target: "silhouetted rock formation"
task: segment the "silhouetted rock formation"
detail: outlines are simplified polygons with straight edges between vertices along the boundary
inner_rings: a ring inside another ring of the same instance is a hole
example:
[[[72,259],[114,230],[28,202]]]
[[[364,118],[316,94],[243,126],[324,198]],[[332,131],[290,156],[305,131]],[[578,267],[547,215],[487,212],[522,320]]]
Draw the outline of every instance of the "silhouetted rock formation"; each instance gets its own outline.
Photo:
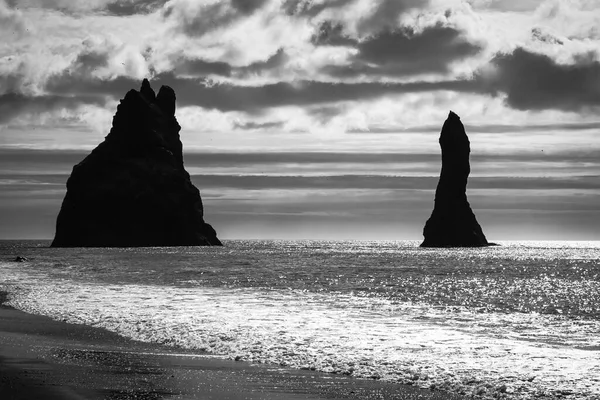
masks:
[[[203,220],[203,207],[199,191],[192,183],[183,165],[182,146],[179,135],[180,127],[175,117],[175,93],[170,87],[162,86],[157,97],[145,78],[140,91],[130,90],[121,102],[113,119],[113,126],[105,141],[95,148],[82,162],[75,166],[67,184],[67,192],[57,219],[56,232],[52,247],[131,247],[154,246],[221,245],[214,229]]]
[[[143,79],[143,80],[140,92],[150,103],[153,103],[156,99],[156,95],[154,91],[151,87],[149,82],[147,78]]]
[[[443,126],[439,141],[442,152],[442,166],[440,179],[436,190],[434,211],[424,227],[423,234],[425,238],[422,247],[480,247],[490,245],[487,240],[467,200],[466,191],[467,181],[470,171],[469,157],[470,149],[470,144],[459,116],[451,111]]]

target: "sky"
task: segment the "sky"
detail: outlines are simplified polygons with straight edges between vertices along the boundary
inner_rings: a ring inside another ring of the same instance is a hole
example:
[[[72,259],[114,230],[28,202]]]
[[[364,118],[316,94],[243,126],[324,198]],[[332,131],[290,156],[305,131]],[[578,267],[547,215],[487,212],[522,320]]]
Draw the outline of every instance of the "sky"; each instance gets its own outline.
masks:
[[[304,239],[419,240],[431,211],[441,164],[438,137],[450,109],[460,116],[471,142],[471,175],[468,187],[468,198],[488,240],[600,240],[600,1],[591,0],[0,0],[0,157],[0,239],[52,238],[70,170],[107,136],[118,101],[132,88],[138,89],[143,78],[148,77],[156,91],[163,83],[175,89],[185,165],[202,194],[206,221],[213,225],[222,239]]]

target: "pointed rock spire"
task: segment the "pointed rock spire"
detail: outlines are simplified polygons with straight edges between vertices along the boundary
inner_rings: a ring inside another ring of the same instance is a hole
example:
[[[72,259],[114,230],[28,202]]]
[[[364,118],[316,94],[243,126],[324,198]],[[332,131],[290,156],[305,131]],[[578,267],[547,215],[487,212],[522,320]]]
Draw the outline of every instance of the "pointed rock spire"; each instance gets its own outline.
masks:
[[[148,79],[144,78],[142,82],[142,87],[141,85],[140,93],[151,103],[155,102],[156,96],[154,90],[152,89],[148,80]]]
[[[451,111],[443,126],[439,140],[442,152],[442,169],[435,196],[435,204],[433,212],[426,224],[423,233],[425,238],[421,246],[426,247],[480,247],[490,245],[487,240],[467,200],[466,191],[467,182],[470,171],[469,155],[470,151],[470,143],[460,119],[458,115]]]
[[[171,87],[167,86],[162,86],[160,89],[158,94],[156,98],[156,103],[161,110],[168,116],[174,116],[176,108],[176,96],[174,91]]]

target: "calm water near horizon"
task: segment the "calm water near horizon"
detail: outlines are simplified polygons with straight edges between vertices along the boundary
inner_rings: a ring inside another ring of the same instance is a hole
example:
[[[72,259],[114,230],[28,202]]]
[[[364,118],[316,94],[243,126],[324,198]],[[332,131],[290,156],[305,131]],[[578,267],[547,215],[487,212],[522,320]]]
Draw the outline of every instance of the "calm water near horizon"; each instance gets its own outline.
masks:
[[[47,241],[0,241],[0,290],[9,292],[9,304],[19,309],[65,321],[102,327],[137,340],[166,344],[242,360],[414,384],[482,397],[517,399],[542,398],[600,399],[600,242],[501,242],[502,246],[479,249],[420,249],[417,241],[226,241],[224,248],[50,249]],[[19,254],[31,259],[24,263],[11,262]]]

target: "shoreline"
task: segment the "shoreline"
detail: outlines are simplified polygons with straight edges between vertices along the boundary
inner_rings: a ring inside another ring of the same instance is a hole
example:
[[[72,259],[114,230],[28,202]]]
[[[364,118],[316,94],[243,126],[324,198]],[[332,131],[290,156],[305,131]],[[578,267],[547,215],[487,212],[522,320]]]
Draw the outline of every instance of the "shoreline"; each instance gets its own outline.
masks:
[[[349,399],[366,400],[383,399],[460,400],[460,396],[440,391],[432,391],[411,386],[312,371],[295,370],[271,365],[256,365],[178,349],[156,344],[139,342],[125,338],[101,328],[70,324],[42,316],[25,313],[5,305],[7,294],[0,291],[0,398],[8,400],[17,399],[145,399],[149,400],[168,399],[229,399],[233,400],[320,399]]]

